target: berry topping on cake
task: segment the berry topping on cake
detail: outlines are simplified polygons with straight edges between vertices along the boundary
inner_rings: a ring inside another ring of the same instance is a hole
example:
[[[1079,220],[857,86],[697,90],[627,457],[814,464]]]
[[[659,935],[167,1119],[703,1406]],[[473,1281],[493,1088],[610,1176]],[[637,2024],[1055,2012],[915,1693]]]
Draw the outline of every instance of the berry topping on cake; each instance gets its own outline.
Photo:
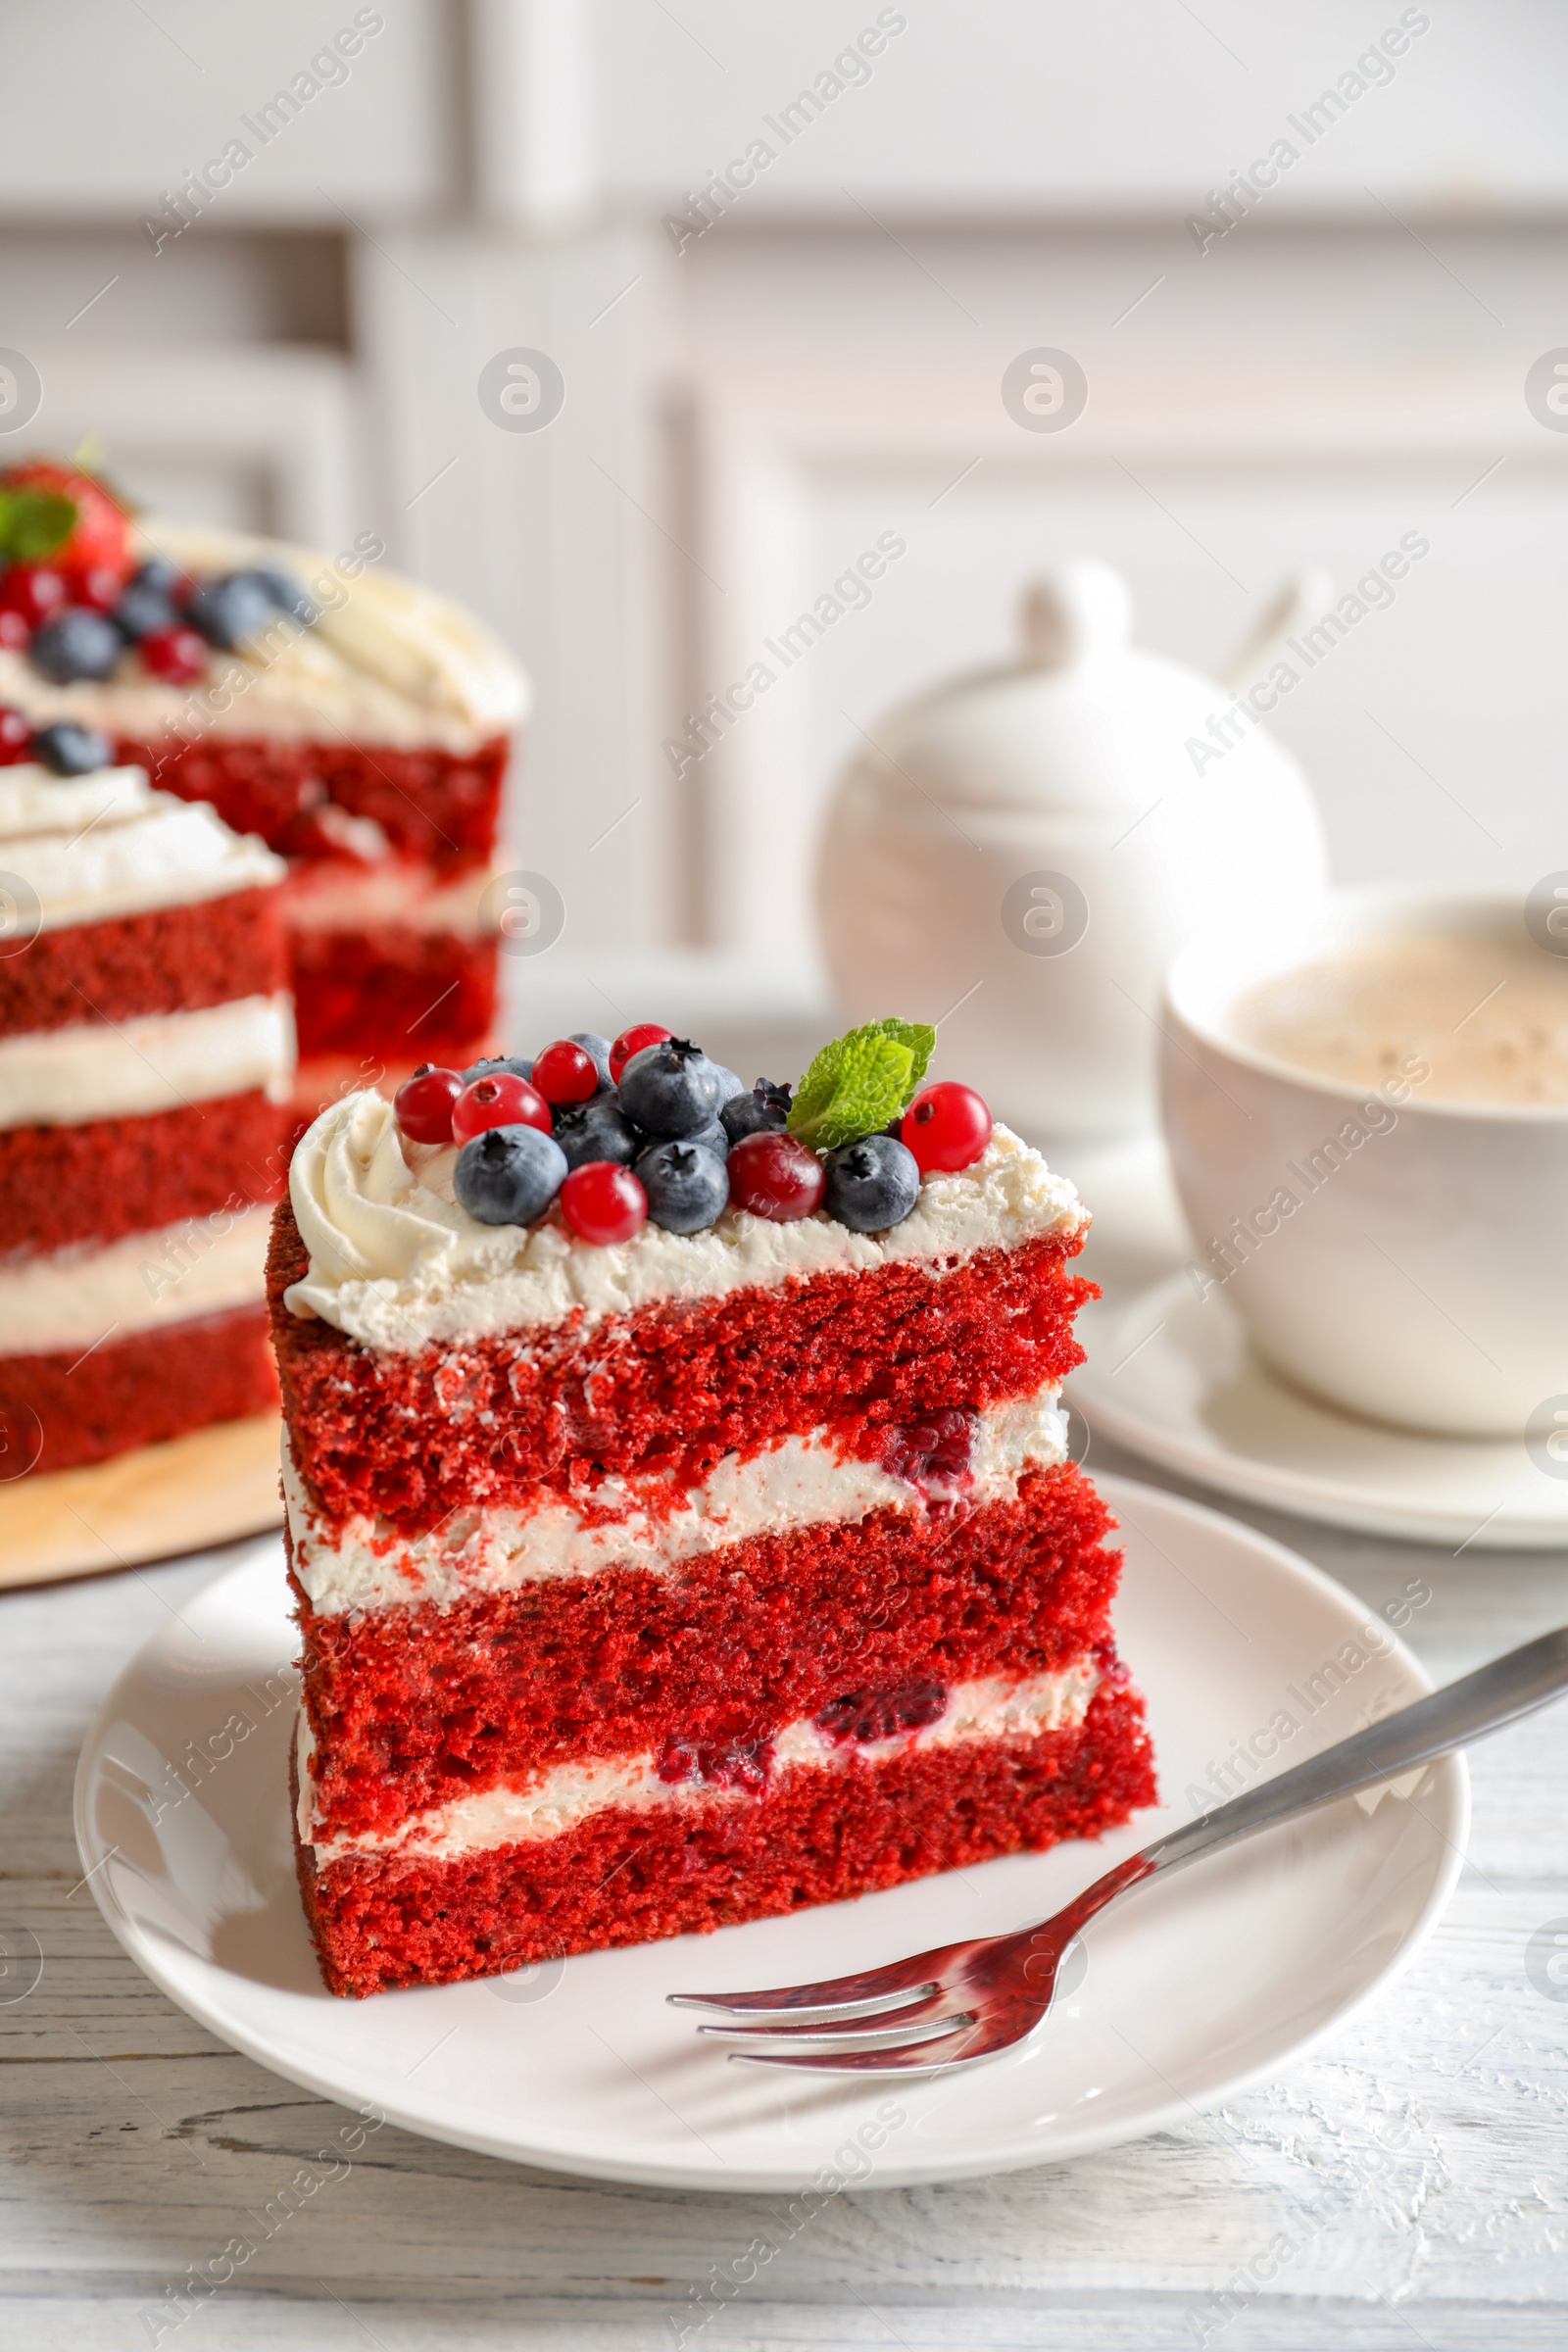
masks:
[[[882,1133],[874,1133],[829,1152],[826,1157],[824,1205],[829,1215],[856,1232],[881,1232],[898,1223],[910,1212],[919,1195],[920,1170],[906,1145]]]
[[[36,458],[12,466],[0,474],[0,547],[20,557],[50,557],[66,570],[113,569],[122,581],[129,570],[126,516],[121,505],[101,481],[72,465]]]
[[[590,1160],[569,1170],[561,1188],[560,1204],[564,1220],[579,1238],[592,1244],[611,1245],[632,1241],[648,1219],[648,1201],[643,1186],[630,1168],[608,1160]]]
[[[579,1044],[568,1039],[547,1045],[534,1060],[532,1081],[538,1092],[552,1104],[579,1103],[591,1099],[600,1089],[599,1070],[592,1054]]]
[[[17,615],[29,632],[69,603],[69,585],[63,572],[52,564],[14,563],[8,566],[0,580],[0,609]]]
[[[105,613],[80,606],[68,606],[51,614],[34,632],[29,649],[32,664],[53,682],[62,685],[85,679],[97,681],[110,677],[123,649],[123,640],[113,622]]]
[[[74,776],[88,773],[111,764],[113,748],[108,737],[97,729],[69,722],[58,722],[36,730],[31,739],[32,758],[59,776]]]
[[[415,1143],[439,1146],[453,1141],[453,1106],[464,1090],[464,1079],[455,1071],[423,1064],[400,1086],[394,1098],[394,1109],[401,1133]]]
[[[925,1087],[915,1096],[902,1122],[901,1137],[923,1173],[959,1171],[973,1164],[984,1152],[992,1139],[993,1121],[988,1105],[976,1091],[957,1082],[944,1081]]]
[[[826,1181],[822,1161],[792,1137],[778,1132],[759,1132],[744,1136],[727,1156],[730,1204],[775,1223],[787,1223],[812,1214],[822,1203]]]
[[[647,1138],[626,1119],[613,1094],[605,1094],[584,1102],[564,1105],[553,1112],[553,1131],[571,1168],[592,1161],[611,1161],[629,1168],[647,1148]]]
[[[567,1173],[565,1158],[552,1137],[533,1124],[492,1126],[466,1143],[454,1167],[454,1187],[461,1205],[478,1222],[493,1225],[525,1225],[543,1214],[560,1190]]]
[[[462,1146],[488,1130],[523,1125],[550,1135],[552,1122],[548,1104],[530,1083],[508,1073],[482,1075],[461,1090],[452,1106],[452,1136]],[[563,1157],[562,1173],[566,1165]]]
[[[142,663],[150,674],[173,684],[189,683],[205,674],[208,648],[203,637],[193,628],[177,624],[150,630],[141,636],[137,648]]]
[[[233,650],[249,638],[260,633],[271,619],[278,607],[261,577],[253,571],[238,571],[200,582],[193,590],[186,605],[186,617],[208,643],[221,650]]]
[[[567,1042],[585,1051],[596,1065],[599,1092],[609,1091],[616,1083],[611,1068],[612,1049],[610,1042],[598,1033],[588,1032],[571,1032]]]
[[[484,1075],[510,1074],[531,1082],[533,1070],[532,1058],[523,1056],[481,1057],[463,1071],[462,1076],[465,1085]]]
[[[180,594],[189,587],[172,565],[158,559],[141,565],[120,594],[113,607],[113,617],[126,640],[135,643],[152,634],[174,628],[180,621]]]
[[[694,1042],[670,1037],[640,1050],[622,1068],[619,1083],[620,1104],[628,1117],[652,1136],[667,1140],[689,1137],[714,1121],[722,1097],[719,1070]]]
[[[31,725],[24,713],[8,706],[0,709],[0,765],[11,765],[34,759]]]
[[[743,1089],[724,1102],[720,1112],[720,1121],[732,1145],[755,1133],[781,1131],[786,1126],[790,1105],[791,1089],[760,1077],[749,1092]]]
[[[627,1062],[636,1054],[647,1048],[670,1038],[672,1032],[659,1024],[645,1023],[630,1027],[621,1033],[610,1048],[608,1068],[611,1081],[617,1084]]]
[[[889,1690],[857,1690],[830,1702],[814,1717],[818,1728],[837,1743],[872,1743],[935,1722],[947,1711],[949,1696],[947,1686],[936,1682],[910,1682]]]
[[[728,1177],[724,1158],[698,1143],[673,1139],[657,1143],[637,1159],[635,1171],[646,1193],[650,1219],[666,1231],[691,1234],[711,1224],[724,1209],[728,1199]]]

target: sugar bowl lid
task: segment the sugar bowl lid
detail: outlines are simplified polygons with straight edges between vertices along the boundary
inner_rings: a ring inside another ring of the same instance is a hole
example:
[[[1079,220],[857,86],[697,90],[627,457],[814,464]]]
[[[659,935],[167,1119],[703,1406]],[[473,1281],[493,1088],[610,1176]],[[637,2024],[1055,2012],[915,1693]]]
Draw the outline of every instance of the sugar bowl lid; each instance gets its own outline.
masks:
[[[948,680],[881,718],[848,771],[847,784],[890,807],[918,801],[973,810],[1105,810],[1146,808],[1158,794],[1190,791],[1196,771],[1188,747],[1231,702],[1236,685],[1221,685],[1183,663],[1133,645],[1134,603],[1122,575],[1100,560],[1079,557],[1047,568],[1025,588],[1019,604],[1020,651],[1015,662]],[[1242,664],[1250,678],[1296,602],[1293,591],[1277,605]],[[1248,740],[1249,764],[1295,766],[1278,746],[1255,730]]]

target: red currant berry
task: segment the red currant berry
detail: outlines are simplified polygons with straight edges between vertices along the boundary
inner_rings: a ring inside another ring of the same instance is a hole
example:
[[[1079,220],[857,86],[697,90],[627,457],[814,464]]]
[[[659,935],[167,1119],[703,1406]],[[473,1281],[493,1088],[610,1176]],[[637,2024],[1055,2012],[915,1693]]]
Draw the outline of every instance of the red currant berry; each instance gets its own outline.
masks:
[[[616,1038],[611,1049],[610,1063],[612,1079],[617,1086],[626,1061],[647,1047],[663,1041],[672,1035],[671,1031],[658,1024],[646,1023],[628,1028]]]
[[[183,625],[150,632],[138,641],[137,650],[144,665],[150,673],[169,682],[178,684],[188,683],[205,674],[208,659],[208,642],[195,630]]]
[[[30,625],[20,612],[0,606],[0,648],[16,651],[25,650],[31,634]]]
[[[69,573],[70,602],[103,612],[112,611],[126,584],[123,572],[108,564],[91,564],[72,567]]]
[[[461,1074],[450,1069],[422,1065],[395,1092],[394,1108],[399,1130],[413,1142],[435,1145],[453,1141],[453,1105],[464,1089]]]
[[[460,1146],[491,1128],[514,1125],[529,1125],[551,1134],[552,1126],[550,1106],[531,1084],[508,1072],[480,1077],[462,1089],[452,1108],[452,1137]]]
[[[0,708],[0,765],[8,765],[29,760],[31,754],[31,724],[22,712],[11,708]]]
[[[977,1092],[959,1083],[948,1081],[928,1085],[916,1094],[902,1122],[901,1137],[923,1174],[963,1170],[981,1157],[992,1138],[993,1122],[989,1107]]]
[[[825,1187],[825,1171],[818,1157],[796,1139],[783,1132],[761,1131],[741,1139],[727,1156],[731,1206],[743,1208],[773,1223],[792,1222],[809,1215],[821,1204]]]
[[[629,1168],[610,1161],[587,1161],[568,1172],[558,1196],[564,1220],[574,1233],[591,1244],[608,1245],[631,1241],[647,1220],[647,1197],[642,1183]]]
[[[60,569],[46,564],[12,564],[0,578],[0,608],[19,613],[29,627],[37,627],[50,613],[67,605],[69,592],[67,579]]]
[[[588,1101],[599,1089],[598,1071],[590,1054],[579,1046],[568,1041],[558,1041],[544,1048],[534,1060],[532,1084],[547,1102],[563,1104]]]

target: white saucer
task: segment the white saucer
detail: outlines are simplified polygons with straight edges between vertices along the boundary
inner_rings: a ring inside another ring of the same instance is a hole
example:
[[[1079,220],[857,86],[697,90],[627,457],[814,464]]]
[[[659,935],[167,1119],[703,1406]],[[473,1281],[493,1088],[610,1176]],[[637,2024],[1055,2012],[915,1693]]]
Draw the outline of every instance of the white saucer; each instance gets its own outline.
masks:
[[[1288,1387],[1251,1351],[1235,1311],[1214,1291],[1201,1302],[1187,1275],[1179,1273],[1125,1303],[1090,1306],[1078,1318],[1077,1333],[1089,1359],[1068,1381],[1066,1393],[1092,1432],[1215,1489],[1329,1524],[1463,1548],[1557,1549],[1568,1546],[1568,1481],[1544,1474],[1530,1457],[1522,1441],[1463,1441],[1405,1432],[1341,1413]]]
[[[1466,1768],[1451,1757],[1394,1788],[1343,1803],[1135,1894],[1088,1930],[1086,1970],[1031,2041],[997,2062],[946,2079],[860,2085],[734,2067],[663,1999],[669,1991],[787,1983],[843,1971],[1051,1913],[1113,1862],[1213,1799],[1207,1775],[1286,1711],[1299,1726],[1277,1752],[1294,1762],[1429,1689],[1423,1674],[1383,1624],[1370,1649],[1361,1605],[1314,1568],[1236,1523],[1127,1480],[1103,1484],[1125,1533],[1127,1568],[1117,1614],[1120,1647],[1148,1697],[1165,1803],[1103,1840],[1007,1859],[792,1918],[539,1966],[506,1979],[341,2002],[321,1989],[295,1888],[285,1789],[295,1644],[276,1542],[264,1542],[143,1647],[107,1699],[81,1754],[74,1806],[83,1867],[116,1936],[153,1982],[223,2040],[295,2082],[440,2140],[557,2171],[657,2185],[796,2193],[941,2180],[1055,2160],[1164,2129],[1284,2064],[1332,2028],[1407,1960],[1434,1925],[1457,1877],[1469,1819]]]

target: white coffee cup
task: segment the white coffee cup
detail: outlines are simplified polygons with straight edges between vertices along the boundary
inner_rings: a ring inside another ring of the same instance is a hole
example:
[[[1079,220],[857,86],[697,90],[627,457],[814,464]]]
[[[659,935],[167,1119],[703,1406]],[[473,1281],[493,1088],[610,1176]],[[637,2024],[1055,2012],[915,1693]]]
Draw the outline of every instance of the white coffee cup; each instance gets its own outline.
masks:
[[[1198,1247],[1192,1274],[1200,1290],[1233,1304],[1260,1355],[1289,1380],[1344,1409],[1390,1423],[1463,1437],[1516,1435],[1568,1455],[1568,1108],[1463,1104],[1421,1098],[1423,1062],[1371,1090],[1299,1070],[1240,1040],[1232,1021],[1239,999],[1260,983],[1350,946],[1416,933],[1488,939],[1516,951],[1532,936],[1520,897],[1428,888],[1327,892],[1315,905],[1265,909],[1253,923],[1204,931],[1181,950],[1167,977],[1162,1017],[1162,1116],[1178,1190]]]

